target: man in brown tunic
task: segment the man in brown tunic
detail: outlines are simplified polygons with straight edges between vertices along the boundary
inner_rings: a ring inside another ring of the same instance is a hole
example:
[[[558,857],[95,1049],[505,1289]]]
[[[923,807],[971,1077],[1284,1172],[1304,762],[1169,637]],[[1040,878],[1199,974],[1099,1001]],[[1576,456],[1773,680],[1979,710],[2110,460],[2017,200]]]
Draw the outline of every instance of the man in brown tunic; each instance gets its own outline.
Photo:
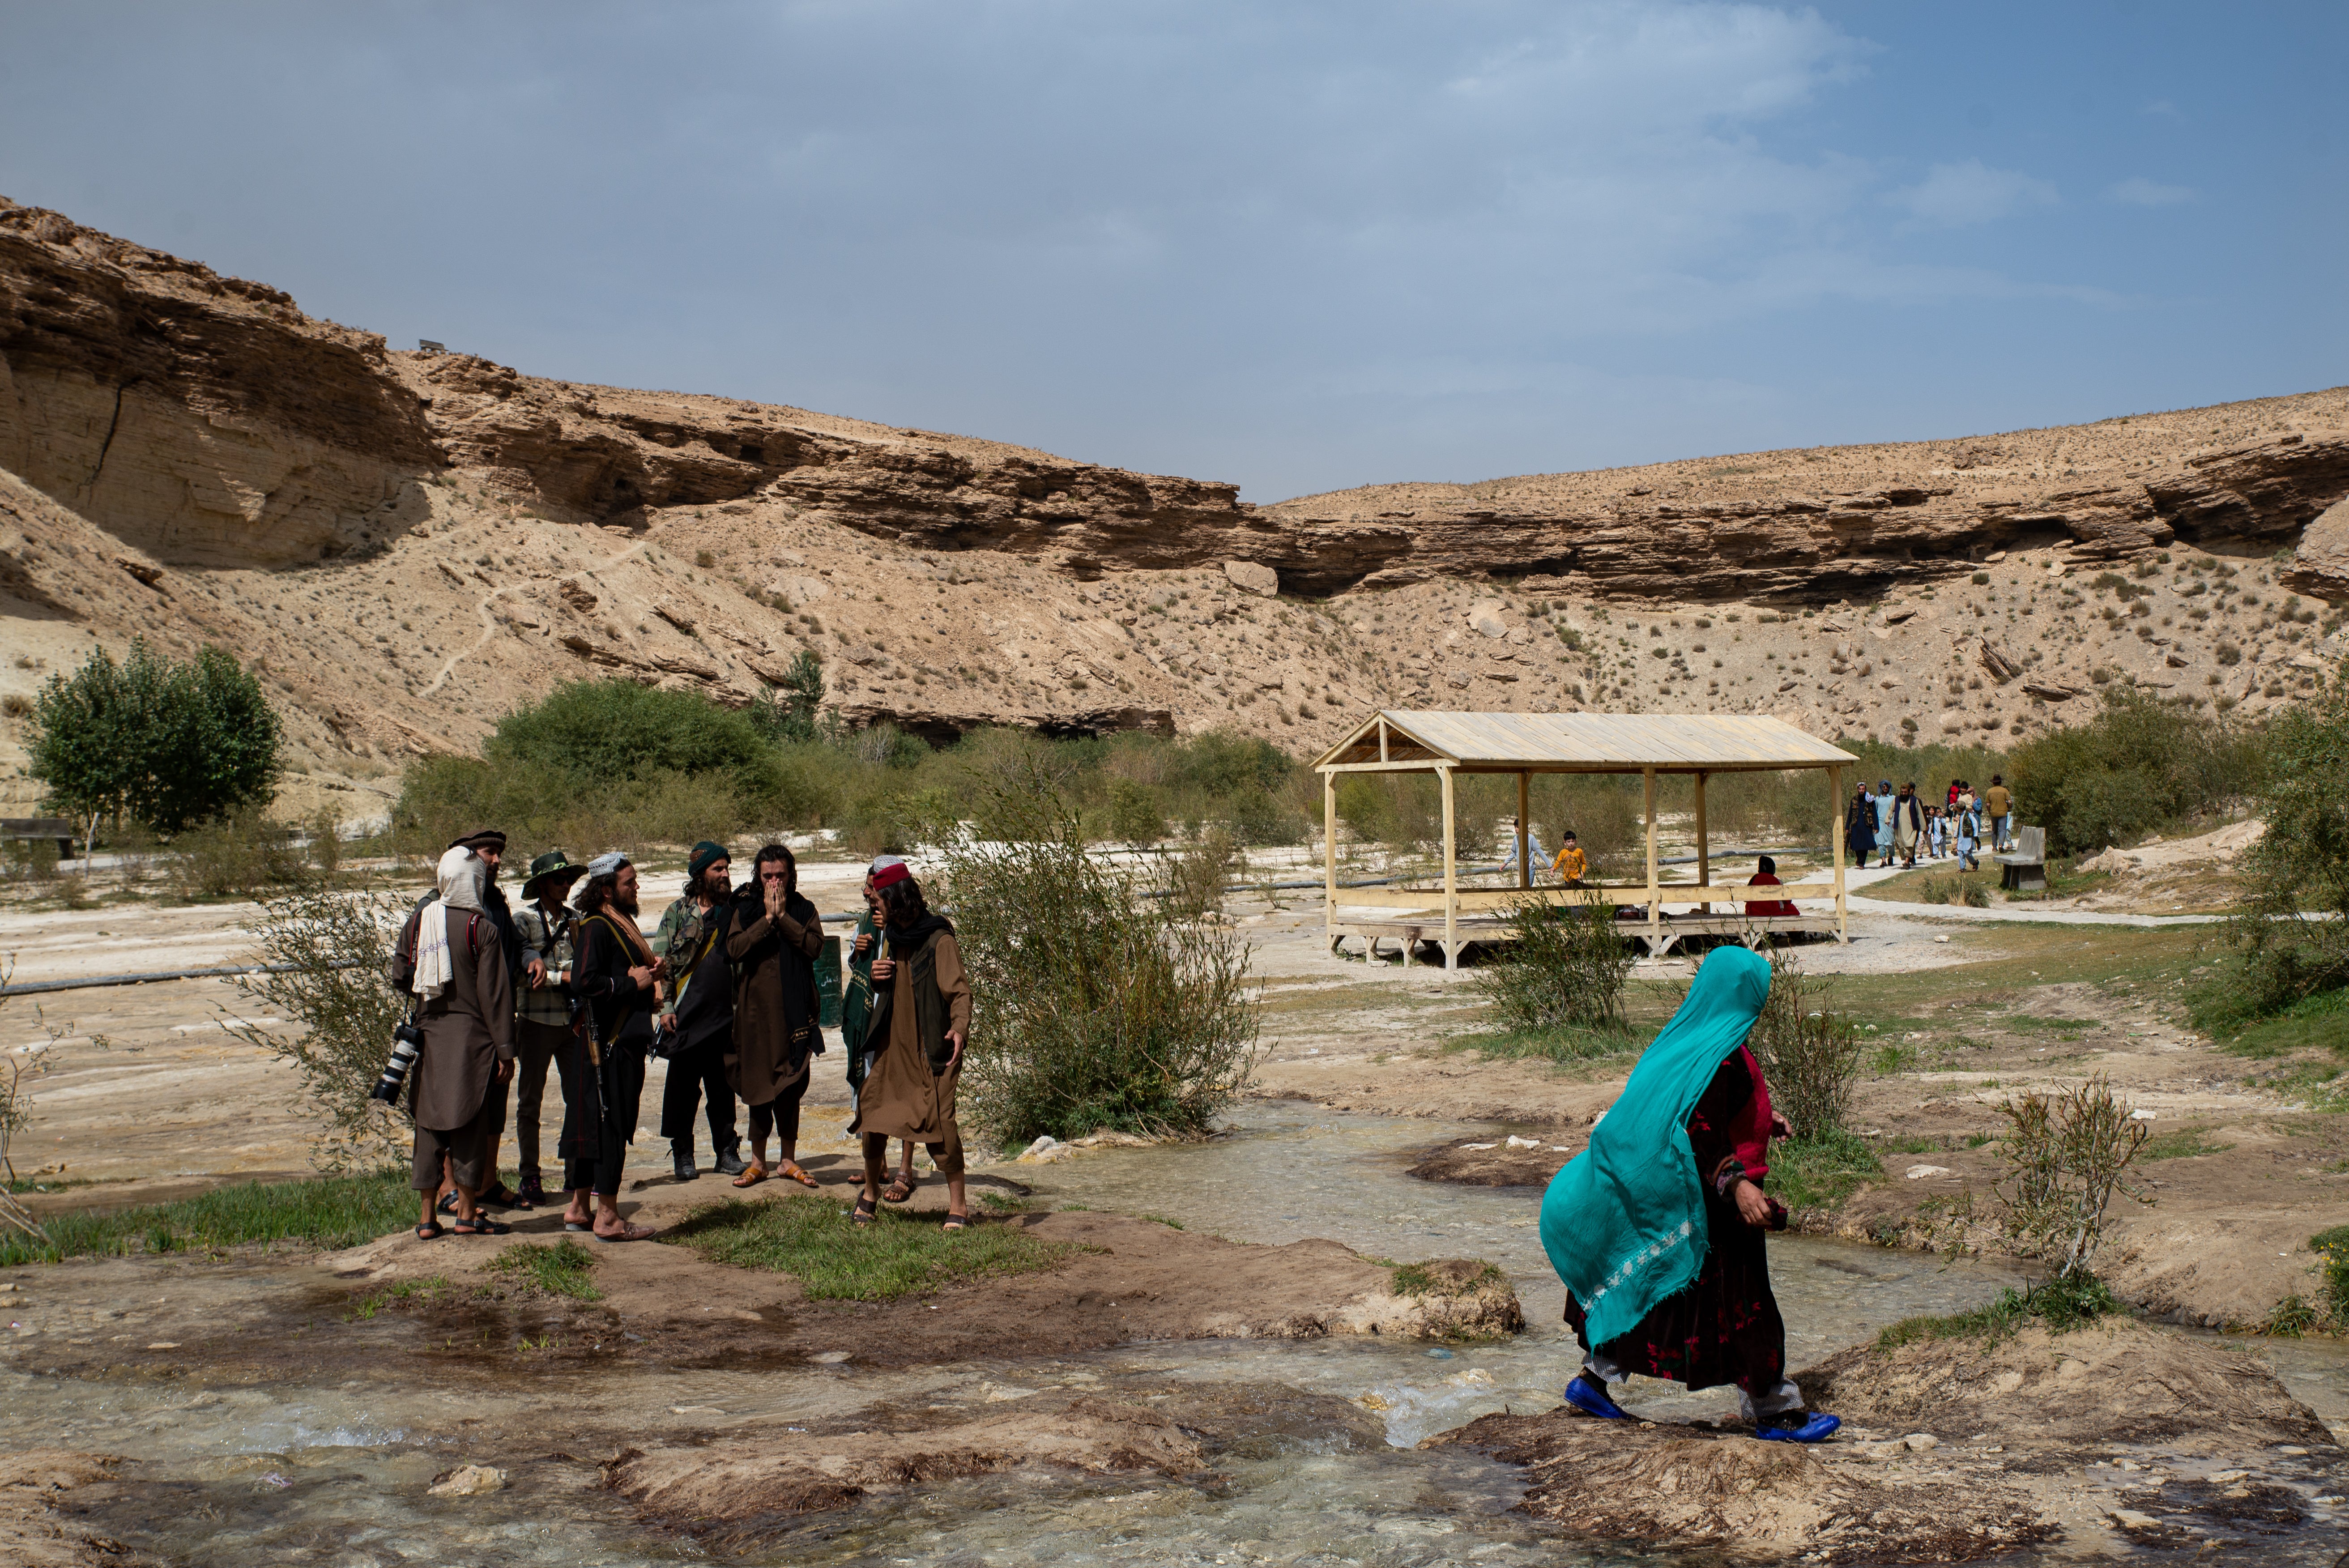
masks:
[[[399,947],[403,988],[417,995],[417,1021],[423,1037],[410,1080],[415,1126],[412,1185],[421,1197],[418,1237],[431,1240],[443,1233],[434,1212],[446,1166],[457,1197],[455,1234],[502,1234],[511,1228],[490,1221],[476,1210],[476,1196],[495,1173],[485,1169],[503,1109],[502,1087],[512,1078],[516,1047],[513,992],[500,927],[482,908],[488,867],[470,851],[454,847],[444,853],[437,870],[440,899],[416,911]]]
[[[750,1162],[733,1182],[738,1188],[752,1185],[766,1176],[765,1144],[771,1129],[779,1142],[778,1172],[812,1189],[818,1183],[795,1162],[800,1106],[810,1078],[812,1054],[823,1050],[813,962],[823,941],[819,912],[797,891],[795,860],[785,846],[771,843],[757,852],[752,877],[733,901],[726,946],[733,984],[733,1030],[725,1064],[729,1083],[750,1107]]]
[[[963,1150],[955,1110],[955,1091],[971,1017],[972,995],[951,923],[928,910],[920,889],[903,864],[877,869],[872,879],[883,906],[888,954],[873,964],[874,999],[865,1047],[874,1059],[858,1099],[857,1118],[851,1130],[861,1132],[866,1186],[853,1215],[857,1223],[870,1223],[876,1211],[888,1141],[894,1136],[922,1142],[949,1185],[948,1231],[964,1229],[968,1220]]]

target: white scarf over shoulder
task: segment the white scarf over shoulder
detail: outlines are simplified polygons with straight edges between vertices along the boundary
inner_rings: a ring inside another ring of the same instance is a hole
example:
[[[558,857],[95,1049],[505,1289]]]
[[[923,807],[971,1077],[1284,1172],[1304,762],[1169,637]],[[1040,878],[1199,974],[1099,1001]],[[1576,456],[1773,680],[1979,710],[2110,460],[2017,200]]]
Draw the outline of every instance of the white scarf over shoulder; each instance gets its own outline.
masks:
[[[441,995],[453,979],[453,960],[448,939],[449,922],[429,904],[419,913],[415,971],[411,989],[419,997],[429,1000]],[[481,912],[481,895],[487,867],[470,849],[452,848],[444,852],[436,869],[440,903],[447,908]]]

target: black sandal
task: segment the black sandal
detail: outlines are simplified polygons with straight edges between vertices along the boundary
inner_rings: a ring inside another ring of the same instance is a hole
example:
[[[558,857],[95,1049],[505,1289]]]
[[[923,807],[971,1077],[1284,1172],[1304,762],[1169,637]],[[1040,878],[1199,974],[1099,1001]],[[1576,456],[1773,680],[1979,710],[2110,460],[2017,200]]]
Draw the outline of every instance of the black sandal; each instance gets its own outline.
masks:
[[[901,1174],[894,1177],[880,1195],[883,1202],[900,1204],[909,1200],[918,1184],[917,1180]]]
[[[859,1195],[852,1214],[852,1224],[858,1228],[864,1228],[874,1223],[877,1216],[877,1211],[873,1199],[868,1195]]]
[[[449,1228],[451,1233],[469,1236],[506,1234],[511,1233],[512,1225],[489,1220],[486,1216],[477,1214],[470,1221],[461,1219]]]
[[[440,1239],[446,1233],[442,1226],[435,1222],[419,1223],[414,1227],[416,1238],[420,1241],[429,1241]]]
[[[967,1229],[970,1222],[970,1215],[967,1212],[957,1213],[950,1210],[944,1222],[942,1228],[945,1232],[957,1233]]]

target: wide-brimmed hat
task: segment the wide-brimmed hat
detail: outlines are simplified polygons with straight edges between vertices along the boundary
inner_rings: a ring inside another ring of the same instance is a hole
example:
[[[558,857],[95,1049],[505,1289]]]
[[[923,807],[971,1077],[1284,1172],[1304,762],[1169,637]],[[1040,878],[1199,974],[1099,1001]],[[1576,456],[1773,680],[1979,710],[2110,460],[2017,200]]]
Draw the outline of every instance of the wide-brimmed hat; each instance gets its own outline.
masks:
[[[540,898],[542,885],[556,879],[566,883],[585,873],[586,867],[570,861],[563,850],[556,849],[539,855],[530,863],[529,875],[522,891],[526,901]]]

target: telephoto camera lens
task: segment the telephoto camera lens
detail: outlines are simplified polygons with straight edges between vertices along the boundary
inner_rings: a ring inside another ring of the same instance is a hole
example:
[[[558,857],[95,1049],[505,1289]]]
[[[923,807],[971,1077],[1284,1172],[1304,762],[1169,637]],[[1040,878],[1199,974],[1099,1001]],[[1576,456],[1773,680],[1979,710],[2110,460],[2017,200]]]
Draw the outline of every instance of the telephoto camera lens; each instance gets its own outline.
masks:
[[[395,1028],[392,1054],[378,1083],[370,1091],[370,1098],[388,1104],[395,1102],[408,1075],[419,1054],[421,1034],[413,1025],[404,1023]]]

